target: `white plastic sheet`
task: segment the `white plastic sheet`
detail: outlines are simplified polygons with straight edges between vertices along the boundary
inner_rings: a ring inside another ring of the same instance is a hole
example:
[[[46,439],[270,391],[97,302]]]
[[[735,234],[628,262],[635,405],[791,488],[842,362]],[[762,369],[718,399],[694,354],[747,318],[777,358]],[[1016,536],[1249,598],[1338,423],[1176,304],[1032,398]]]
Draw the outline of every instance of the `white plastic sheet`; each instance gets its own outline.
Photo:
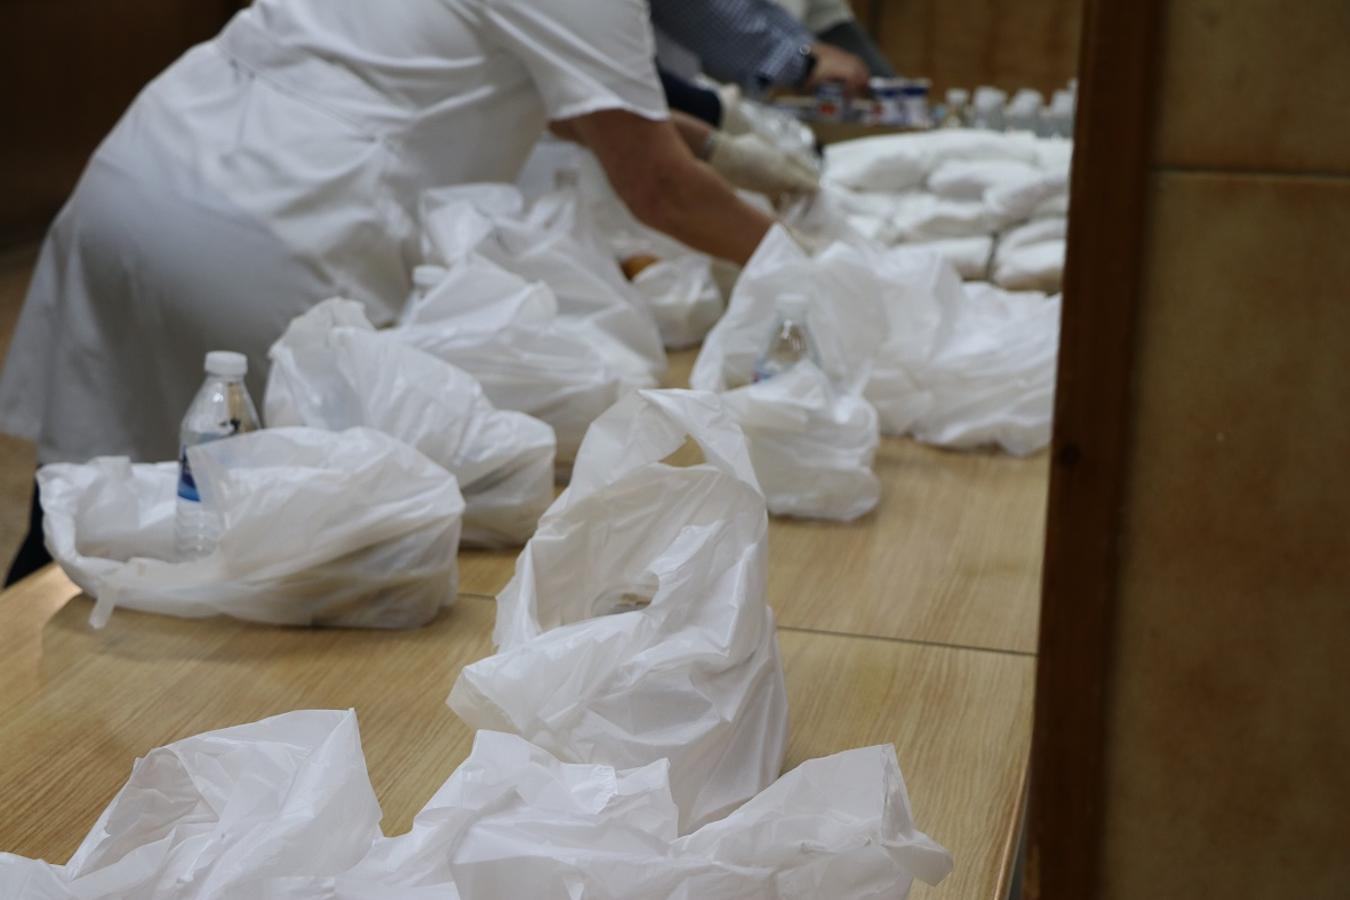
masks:
[[[550,426],[523,413],[494,409],[471,374],[373,329],[358,303],[337,299],[324,302],[293,321],[269,352],[272,363],[265,397],[265,419],[271,427],[299,425],[336,431],[362,426],[375,428],[412,446],[456,476],[466,503],[462,543],[477,546],[522,545],[553,498],[555,439]]]
[[[694,388],[719,391],[747,384],[772,323],[775,298],[788,292],[810,296],[807,323],[815,337],[824,371],[843,390],[860,377],[866,384],[864,396],[878,408],[883,433],[907,434],[938,445],[964,448],[996,443],[1013,453],[1030,453],[1049,442],[1058,336],[1059,300],[1036,293],[1011,294],[983,284],[963,285],[953,269],[937,254],[901,247],[883,251],[872,247],[835,244],[812,259],[780,228],[768,235],[741,276],[726,314],[706,340],[690,379]]]
[[[130,779],[65,866],[0,853],[0,895],[10,900],[470,900],[629,900],[655,897],[688,900],[864,900],[883,896],[903,900],[915,878],[935,885],[952,869],[948,853],[915,827],[893,747],[869,747],[803,763],[729,816],[680,839],[664,761],[633,769],[565,764],[515,736],[480,731],[470,755],[423,808],[409,833],[388,839],[379,830],[381,813],[367,774],[354,712],[303,711],[193,737],[153,751],[137,762]]]
[[[529,205],[515,186],[503,184],[480,184],[430,190],[422,198],[423,251],[427,261],[451,267],[471,254],[484,257],[527,280],[546,284],[556,297],[559,323],[585,335],[613,368],[645,386],[655,386],[665,371],[666,359],[657,323],[643,295],[626,281],[615,258],[599,242],[575,191],[565,190],[547,194]]]
[[[451,694],[449,704],[470,726],[517,733],[564,760],[630,767],[669,759],[671,790],[680,811],[681,833],[720,817],[770,784],[782,765],[788,710],[773,618],[765,599],[768,518],[742,433],[714,394],[686,391],[643,391],[628,396],[594,423],[577,458],[571,484],[545,515],[517,562],[515,577],[497,598],[496,655],[464,668]],[[662,463],[689,437],[700,447],[706,462],[687,468]]]
[[[102,627],[116,606],[192,619],[220,615],[275,624],[403,628],[423,625],[456,595],[456,557],[464,503],[453,476],[417,451],[375,430],[360,428],[337,433],[301,428],[264,430],[191,448],[188,455],[205,500],[221,512],[225,527],[216,551],[201,560],[172,563],[176,465],[132,465],[125,459],[99,459],[84,465],[46,465],[39,472],[47,548],[73,581],[97,600],[91,622]]]
[[[401,326],[390,335],[470,373],[479,381],[488,399],[498,408],[522,411],[549,424],[556,434],[558,462],[571,462],[590,423],[626,392],[650,382],[645,376],[634,381],[612,365],[601,350],[584,334],[559,324],[555,298],[548,286],[529,282],[474,254],[460,259],[437,287],[405,307]]]

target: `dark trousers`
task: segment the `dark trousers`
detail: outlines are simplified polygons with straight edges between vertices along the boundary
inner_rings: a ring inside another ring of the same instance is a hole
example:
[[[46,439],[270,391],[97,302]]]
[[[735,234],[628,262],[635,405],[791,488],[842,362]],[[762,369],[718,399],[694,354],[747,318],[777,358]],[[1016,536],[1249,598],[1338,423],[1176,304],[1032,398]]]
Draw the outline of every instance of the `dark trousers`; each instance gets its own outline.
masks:
[[[669,107],[696,117],[714,128],[720,128],[722,116],[721,100],[717,93],[702,87],[662,68],[658,67],[658,71]]]
[[[30,514],[29,531],[12,563],[4,583],[8,587],[50,563],[52,559],[45,546],[43,530],[43,516],[38,487],[35,480]]]

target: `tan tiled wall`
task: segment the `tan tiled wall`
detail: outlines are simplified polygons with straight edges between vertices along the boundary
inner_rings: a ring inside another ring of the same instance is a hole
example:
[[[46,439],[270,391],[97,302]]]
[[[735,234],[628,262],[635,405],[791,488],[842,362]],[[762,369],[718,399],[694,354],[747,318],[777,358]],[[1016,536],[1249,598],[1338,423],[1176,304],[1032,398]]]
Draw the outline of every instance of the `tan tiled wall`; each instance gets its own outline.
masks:
[[[1104,880],[1106,898],[1212,898],[1334,900],[1350,897],[1350,476],[1350,130],[1350,4],[1334,0],[1279,5],[1271,0],[1180,0],[1166,5],[1156,146],[1137,348],[1113,678],[1109,697]]]

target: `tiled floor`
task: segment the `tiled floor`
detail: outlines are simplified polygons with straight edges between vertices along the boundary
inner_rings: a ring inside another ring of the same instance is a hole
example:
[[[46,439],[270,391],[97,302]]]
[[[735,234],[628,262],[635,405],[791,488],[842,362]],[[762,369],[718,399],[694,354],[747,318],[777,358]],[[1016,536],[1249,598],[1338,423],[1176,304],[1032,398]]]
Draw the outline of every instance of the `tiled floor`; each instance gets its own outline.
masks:
[[[6,569],[26,530],[35,458],[33,445],[0,434],[0,574]],[[36,256],[36,247],[26,247],[15,250],[0,251],[0,363],[8,350]]]

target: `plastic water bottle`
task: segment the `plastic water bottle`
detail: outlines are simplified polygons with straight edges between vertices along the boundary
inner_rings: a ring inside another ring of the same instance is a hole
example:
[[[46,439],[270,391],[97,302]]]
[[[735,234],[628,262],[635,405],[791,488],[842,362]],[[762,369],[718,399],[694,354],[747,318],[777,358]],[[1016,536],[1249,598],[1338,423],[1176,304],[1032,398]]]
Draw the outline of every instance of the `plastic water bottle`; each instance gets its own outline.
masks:
[[[960,88],[952,88],[946,92],[946,107],[945,114],[941,121],[941,128],[969,128],[972,121],[972,113],[969,106],[970,96],[968,91]]]
[[[788,370],[802,360],[809,359],[819,365],[819,359],[815,345],[806,323],[807,298],[801,295],[785,295],[778,300],[778,315],[772,335],[764,352],[755,364],[753,380],[757,383],[776,376]]]
[[[1006,92],[990,86],[981,86],[975,91],[973,99],[973,127],[983,130],[1003,131],[1005,127],[1005,107],[1007,100]]]
[[[199,558],[212,553],[219,539],[223,525],[219,515],[202,502],[198,484],[191,470],[187,454],[188,448],[238,434],[259,430],[259,417],[244,384],[248,363],[244,354],[215,350],[205,357],[206,379],[193,400],[183,420],[180,431],[179,478],[177,495],[175,547],[178,560],[185,561]]]

